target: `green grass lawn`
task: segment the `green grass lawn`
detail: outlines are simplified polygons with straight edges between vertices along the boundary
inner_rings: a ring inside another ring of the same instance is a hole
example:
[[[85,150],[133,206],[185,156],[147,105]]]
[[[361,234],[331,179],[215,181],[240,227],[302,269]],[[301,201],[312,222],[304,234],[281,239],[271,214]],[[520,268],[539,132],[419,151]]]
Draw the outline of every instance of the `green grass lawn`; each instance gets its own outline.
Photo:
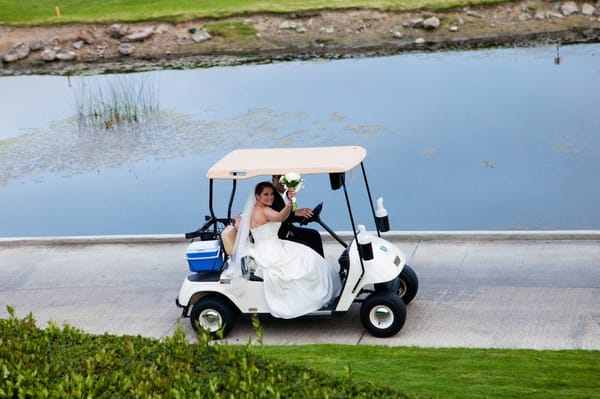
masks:
[[[422,398],[436,397],[445,398],[581,398],[600,398],[600,351],[587,351],[577,350],[551,351],[488,349],[391,347],[380,346],[305,345],[299,346],[267,346],[253,347],[254,352],[273,358],[340,376],[349,376],[355,381],[368,381],[397,389],[411,396]]]
[[[95,1],[83,0],[57,0],[53,1],[31,0],[0,0],[0,23],[12,25],[37,25],[82,22],[128,22],[152,20],[160,20],[181,21],[196,18],[219,18],[234,15],[241,15],[258,12],[283,13],[299,11],[349,8],[373,8],[385,10],[400,10],[424,8],[443,9],[465,5],[506,2],[506,0],[384,0],[377,1],[361,0],[305,0],[301,1],[263,0],[148,0],[144,1],[112,0]],[[59,6],[60,18],[56,14],[56,6]]]

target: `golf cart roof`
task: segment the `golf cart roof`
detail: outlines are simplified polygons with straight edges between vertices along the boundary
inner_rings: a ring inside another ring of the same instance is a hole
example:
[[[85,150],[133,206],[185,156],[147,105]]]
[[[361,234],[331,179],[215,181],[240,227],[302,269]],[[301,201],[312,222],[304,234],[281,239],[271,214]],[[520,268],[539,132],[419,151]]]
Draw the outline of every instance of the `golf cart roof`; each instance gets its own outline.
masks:
[[[301,174],[328,173],[340,173],[348,171],[360,164],[366,156],[366,149],[359,146],[334,146],[330,147],[284,148],[243,149],[232,151],[217,162],[208,170],[207,177],[211,179],[245,179],[263,175],[279,175],[294,172]]]

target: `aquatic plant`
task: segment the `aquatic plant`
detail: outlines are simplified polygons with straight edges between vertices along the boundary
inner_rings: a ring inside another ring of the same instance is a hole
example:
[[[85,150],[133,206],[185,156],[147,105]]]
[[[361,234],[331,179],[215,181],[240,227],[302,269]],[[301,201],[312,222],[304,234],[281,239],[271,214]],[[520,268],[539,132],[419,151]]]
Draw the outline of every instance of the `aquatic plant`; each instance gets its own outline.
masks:
[[[79,126],[101,127],[107,129],[123,123],[136,123],[141,121],[144,117],[155,113],[159,110],[158,101],[158,94],[156,85],[146,79],[137,79],[131,76],[119,75],[106,76],[103,81],[97,77],[82,78],[75,88],[75,100],[76,114]]]

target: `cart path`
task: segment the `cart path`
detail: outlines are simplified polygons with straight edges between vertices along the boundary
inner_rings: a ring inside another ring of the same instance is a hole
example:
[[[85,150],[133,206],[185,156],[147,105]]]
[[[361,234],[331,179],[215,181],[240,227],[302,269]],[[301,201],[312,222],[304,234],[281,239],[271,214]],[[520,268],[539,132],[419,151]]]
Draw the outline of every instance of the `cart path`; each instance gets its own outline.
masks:
[[[350,311],[333,319],[281,320],[268,319],[263,321],[263,344],[333,343],[404,346],[554,349],[600,349],[600,240],[593,234],[594,239],[549,240],[528,236],[516,240],[434,239],[418,240],[418,236],[393,240],[404,252],[420,280],[419,294],[409,306],[405,326],[396,336],[384,339],[372,337],[364,331],[359,319],[359,304],[354,304]],[[182,326],[192,341],[195,336],[187,319],[180,319],[181,309],[176,307],[174,301],[182,281],[188,273],[184,257],[187,242],[170,239],[133,240],[129,239],[113,240],[109,237],[78,242],[55,240],[0,240],[0,317],[7,317],[6,304],[14,307],[18,318],[32,312],[40,327],[45,327],[48,320],[70,324],[87,332],[138,335],[160,338],[171,335],[177,326]],[[249,320],[240,319],[227,342],[245,344],[255,335]],[[342,246],[328,240],[325,245],[326,257],[335,262]]]

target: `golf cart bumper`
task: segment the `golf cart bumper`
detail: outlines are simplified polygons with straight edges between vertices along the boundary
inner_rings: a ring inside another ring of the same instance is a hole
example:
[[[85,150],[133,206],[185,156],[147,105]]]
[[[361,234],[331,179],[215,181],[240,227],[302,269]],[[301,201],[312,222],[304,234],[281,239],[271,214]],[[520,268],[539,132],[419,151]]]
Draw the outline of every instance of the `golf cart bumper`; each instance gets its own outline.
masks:
[[[268,313],[269,311],[264,294],[264,288],[262,280],[258,281],[253,280],[242,277],[229,279],[230,278],[220,278],[220,273],[195,273],[186,277],[183,281],[178,295],[175,301],[176,305],[183,309],[182,316],[187,317],[190,309],[199,299],[209,295],[223,297],[233,304],[239,310],[243,313]]]

